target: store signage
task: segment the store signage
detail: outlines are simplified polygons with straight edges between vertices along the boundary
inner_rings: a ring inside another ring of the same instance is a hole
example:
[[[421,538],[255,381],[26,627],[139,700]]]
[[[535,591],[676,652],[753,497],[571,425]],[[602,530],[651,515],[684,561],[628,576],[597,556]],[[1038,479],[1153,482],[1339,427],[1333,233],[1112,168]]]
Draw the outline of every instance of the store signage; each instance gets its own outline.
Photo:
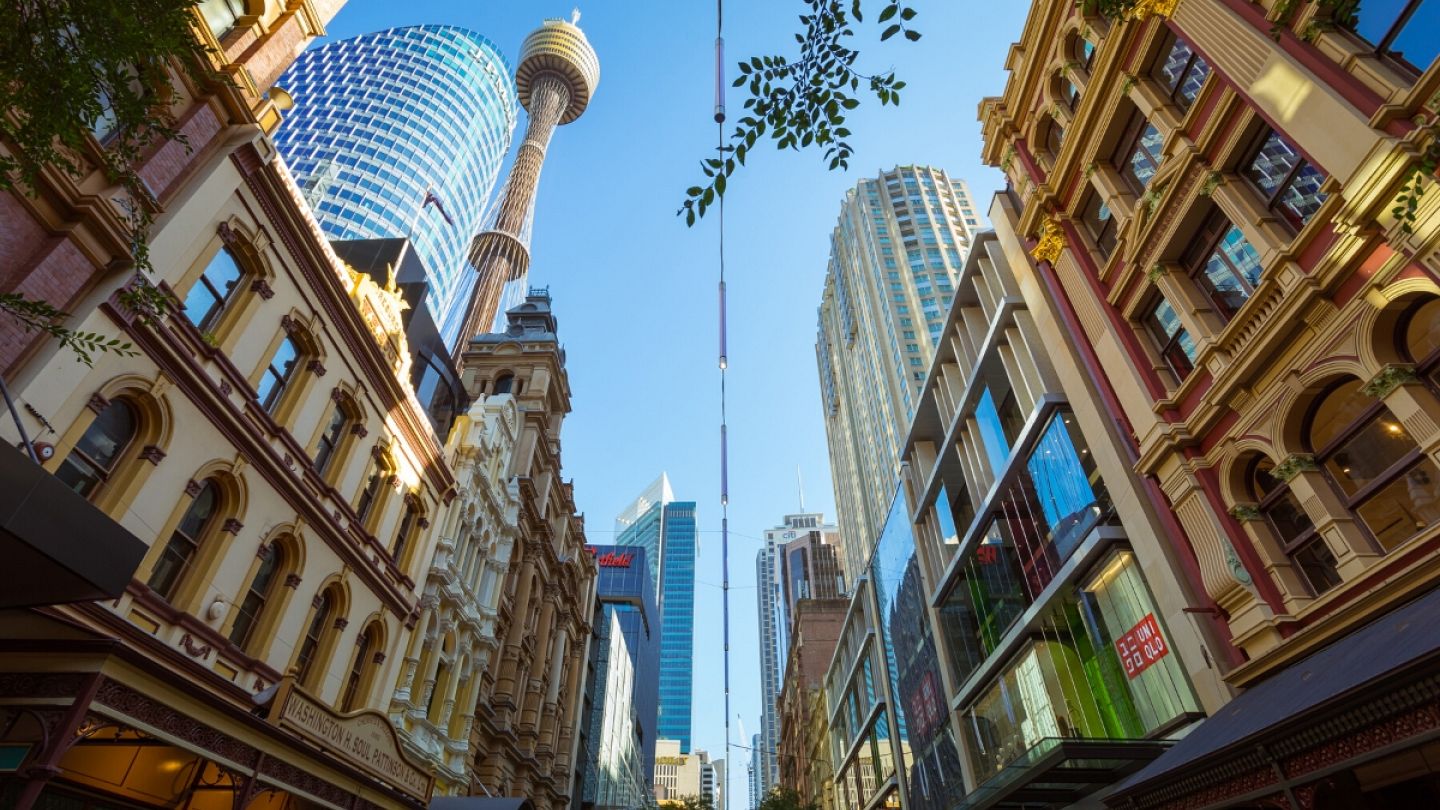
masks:
[[[976,558],[979,563],[983,565],[992,565],[999,559],[999,546],[986,544],[979,546],[976,550]]]
[[[403,753],[395,730],[385,715],[375,711],[363,711],[346,715],[338,714],[305,693],[288,678],[281,682],[270,716],[271,721],[296,733],[307,741],[422,803],[428,802],[432,781],[429,773],[412,764]]]
[[[1170,653],[1153,613],[1146,615],[1142,620],[1114,642],[1128,678],[1133,679]]]
[[[626,553],[608,552],[596,557],[597,566],[604,567],[629,568],[633,560],[633,553]]]

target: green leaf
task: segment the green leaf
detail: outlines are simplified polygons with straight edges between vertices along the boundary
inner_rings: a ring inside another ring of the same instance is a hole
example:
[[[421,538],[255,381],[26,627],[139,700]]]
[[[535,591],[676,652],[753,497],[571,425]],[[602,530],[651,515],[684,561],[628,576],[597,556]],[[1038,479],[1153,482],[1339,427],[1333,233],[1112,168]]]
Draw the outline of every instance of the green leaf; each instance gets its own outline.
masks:
[[[905,37],[912,42],[917,41],[921,38],[921,34],[918,30],[908,29],[904,33]]]
[[[894,17],[899,10],[898,5],[891,5],[882,10],[876,21],[883,23]]]
[[[912,19],[917,15],[913,8],[906,7],[901,13],[901,19],[907,21]]]
[[[899,24],[895,24],[888,27],[882,34],[881,41],[886,41],[901,30],[901,26]]]

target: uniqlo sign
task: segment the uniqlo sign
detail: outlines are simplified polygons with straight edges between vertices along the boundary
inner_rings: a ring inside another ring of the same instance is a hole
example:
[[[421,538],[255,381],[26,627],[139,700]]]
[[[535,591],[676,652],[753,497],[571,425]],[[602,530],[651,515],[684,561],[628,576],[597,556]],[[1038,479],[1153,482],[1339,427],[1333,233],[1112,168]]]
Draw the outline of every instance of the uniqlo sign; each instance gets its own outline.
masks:
[[[1153,613],[1148,615],[1114,642],[1128,678],[1133,679],[1168,654],[1169,650]]]

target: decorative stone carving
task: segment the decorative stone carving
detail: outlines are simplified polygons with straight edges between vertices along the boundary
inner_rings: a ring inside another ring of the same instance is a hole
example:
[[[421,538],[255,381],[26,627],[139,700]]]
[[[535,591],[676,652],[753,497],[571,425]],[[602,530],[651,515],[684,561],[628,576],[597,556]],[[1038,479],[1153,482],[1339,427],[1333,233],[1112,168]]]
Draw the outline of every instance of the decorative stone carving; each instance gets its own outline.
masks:
[[[265,560],[269,558],[272,551],[272,547],[270,544],[262,542],[257,549],[256,556],[258,559]]]
[[[322,377],[326,374],[326,369],[319,359],[312,358],[306,365],[306,369],[313,373],[318,377]]]
[[[351,426],[350,431],[351,434],[358,437],[363,438],[368,437],[368,429],[361,423],[357,422]]]
[[[147,445],[139,452],[139,457],[149,462],[153,465],[158,465],[166,456],[166,452],[157,446],[153,445]]]
[[[228,380],[221,379],[218,388],[222,396],[228,397],[233,393],[233,389]]]
[[[109,406],[109,400],[101,395],[97,393],[91,396],[87,402],[87,407],[93,412],[98,414],[104,411]]]
[[[237,535],[243,528],[243,524],[238,520],[234,518],[229,518],[223,523],[221,531],[233,535]]]
[[[1236,552],[1231,542],[1227,538],[1222,545],[1222,550],[1224,554],[1226,566],[1236,581],[1248,589],[1253,586],[1253,579]]]
[[[202,485],[198,482],[192,479],[187,481],[184,490],[185,494],[189,497],[193,498],[198,496],[202,489]]]
[[[1256,504],[1250,503],[1242,503],[1232,506],[1228,513],[1239,522],[1260,520],[1262,516],[1259,508]]]
[[[1147,280],[1151,283],[1157,283],[1159,278],[1163,277],[1168,273],[1168,269],[1165,264],[1156,262],[1147,272]]]
[[[1052,263],[1057,260],[1066,246],[1063,230],[1052,218],[1046,217],[1043,223],[1039,240],[1031,252],[1036,261],[1048,262]]]
[[[1270,475],[1282,481],[1288,482],[1301,472],[1306,471],[1313,471],[1318,469],[1318,464],[1313,456],[1309,454],[1292,454],[1270,471]]]
[[[292,589],[298,589],[298,587],[301,583],[302,579],[298,574],[290,573],[285,577],[284,585]]]
[[[1415,382],[1418,378],[1413,366],[1408,365],[1388,364],[1376,375],[1361,388],[1362,393],[1373,398],[1382,399],[1404,384]]]
[[[1212,171],[1207,176],[1205,181],[1199,190],[1199,194],[1204,197],[1210,197],[1213,193],[1223,182],[1223,174],[1217,171]]]
[[[266,279],[262,278],[258,278],[251,282],[250,287],[251,291],[257,294],[263,300],[269,300],[274,297],[275,292]]]
[[[220,237],[224,245],[228,247],[234,247],[240,244],[240,239],[239,235],[227,221],[222,221],[217,228],[217,233]]]
[[[344,617],[338,617],[334,623],[334,627],[336,630],[343,631],[348,627],[349,621]]]
[[[283,330],[289,335],[293,336],[299,331],[299,323],[293,318],[287,314],[281,317],[281,325]]]
[[[208,655],[214,648],[210,645],[198,645],[190,634],[186,633],[182,637],[180,644],[186,653],[195,658],[202,658]]]

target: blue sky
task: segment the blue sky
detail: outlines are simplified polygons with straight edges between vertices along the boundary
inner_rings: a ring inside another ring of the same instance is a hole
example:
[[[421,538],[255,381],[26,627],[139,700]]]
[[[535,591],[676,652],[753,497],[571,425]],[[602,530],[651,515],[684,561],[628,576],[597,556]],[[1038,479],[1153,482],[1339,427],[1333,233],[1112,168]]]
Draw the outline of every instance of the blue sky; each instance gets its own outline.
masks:
[[[665,469],[680,499],[697,501],[701,536],[696,611],[695,745],[719,757],[724,747],[720,619],[719,390],[716,356],[717,231],[712,216],[691,230],[673,215],[686,188],[699,180],[698,162],[716,143],[712,118],[714,3],[585,0],[580,23],[601,58],[601,82],[584,117],[556,131],[541,180],[533,237],[531,284],[550,286],[567,354],[574,409],[563,430],[563,461],[594,544],[610,541],[614,515]],[[818,154],[757,150],[728,187],[726,241],[730,320],[728,394],[730,457],[732,712],[742,715],[747,733],[758,731],[759,699],[754,563],[762,532],[798,507],[796,470],[803,472],[806,508],[834,514],[814,352],[816,313],[832,231],[843,194],[860,179],[899,164],[931,164],[969,181],[978,200],[987,200],[1002,181],[997,171],[981,165],[977,103],[1003,90],[1005,52],[1020,33],[1027,3],[915,0],[920,41],[878,43],[878,30],[867,20],[859,38],[866,73],[893,67],[907,84],[899,109],[867,102],[848,116],[856,150],[849,173],[825,171]],[[513,63],[524,36],[546,16],[569,16],[572,2],[476,0],[349,0],[321,42],[405,24],[444,23],[471,27],[494,41]],[[743,55],[781,52],[793,55],[802,3],[795,0],[732,0],[726,4],[727,70]],[[747,751],[732,751],[731,797],[744,796]],[[730,91],[732,119],[740,109],[739,91]],[[732,715],[733,742],[742,740]],[[883,4],[866,0],[873,16]]]

